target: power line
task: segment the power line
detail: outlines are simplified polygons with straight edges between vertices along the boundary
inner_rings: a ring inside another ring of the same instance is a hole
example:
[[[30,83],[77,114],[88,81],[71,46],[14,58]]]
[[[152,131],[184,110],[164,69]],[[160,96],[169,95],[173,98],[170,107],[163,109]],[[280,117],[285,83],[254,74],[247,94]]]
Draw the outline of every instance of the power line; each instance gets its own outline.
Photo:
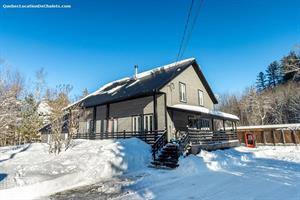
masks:
[[[182,50],[183,44],[185,40],[185,36],[187,31],[190,19],[190,17],[191,15],[194,2],[194,0],[192,0],[191,3],[188,13],[188,15],[187,20],[185,25],[183,34],[180,45],[176,60],[176,64],[178,60]]]
[[[202,7],[204,0],[200,0],[199,5],[196,10],[196,13],[191,25],[190,31],[189,31],[185,41],[186,41],[185,44],[183,44],[181,55],[179,58],[180,59],[181,59],[187,47],[193,31],[198,18],[200,13],[200,11]]]

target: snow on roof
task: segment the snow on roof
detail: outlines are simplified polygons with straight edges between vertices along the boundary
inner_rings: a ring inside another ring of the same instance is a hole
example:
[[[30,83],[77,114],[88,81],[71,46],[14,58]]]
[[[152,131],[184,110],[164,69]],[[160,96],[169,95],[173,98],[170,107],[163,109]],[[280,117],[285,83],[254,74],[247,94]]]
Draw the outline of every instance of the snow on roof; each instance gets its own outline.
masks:
[[[300,123],[297,123],[293,124],[277,124],[267,125],[263,125],[247,126],[241,126],[237,127],[238,130],[251,129],[275,129],[279,128],[296,129],[300,129]]]
[[[126,82],[130,80],[130,78],[128,77],[126,77],[112,82],[110,82],[104,85],[94,92],[74,102],[70,104],[66,107],[65,106],[64,110],[69,108],[75,105],[92,96],[94,96],[105,92],[110,93],[108,92],[112,93],[115,91],[111,91],[114,89],[112,87],[110,90],[106,91],[104,90],[110,87],[115,84]],[[118,87],[119,90],[121,87]],[[122,87],[123,85],[124,85],[123,83]],[[119,84],[118,86],[120,86]]]
[[[235,115],[234,115],[227,113],[219,111],[214,110],[210,110],[207,108],[198,106],[188,105],[180,104],[176,104],[172,106],[168,106],[171,108],[179,109],[184,110],[196,112],[204,113],[213,115],[221,117],[235,120],[239,120],[239,118]]]
[[[127,82],[131,81],[134,78],[126,77],[112,82],[110,82],[104,85],[94,92],[81,99],[70,104],[66,107],[63,109],[67,109],[75,105],[92,96],[105,93],[114,94],[114,92],[122,88]],[[191,58],[187,59],[179,61],[169,64],[155,68],[154,69],[139,73],[136,76],[137,80],[126,87],[127,88],[128,88],[134,85],[138,82],[139,82],[139,79],[149,76],[157,72],[164,70],[180,65],[193,61],[196,58]]]
[[[190,59],[180,60],[182,61],[173,62],[173,63],[158,67],[155,68],[141,73],[139,73],[135,76],[138,78],[142,78],[150,75],[158,71],[165,70],[169,68],[175,67],[175,66],[187,63],[192,61],[196,59],[194,58],[188,58]]]
[[[127,86],[125,87],[128,88],[134,85],[140,81],[138,78],[137,80],[133,82]]]

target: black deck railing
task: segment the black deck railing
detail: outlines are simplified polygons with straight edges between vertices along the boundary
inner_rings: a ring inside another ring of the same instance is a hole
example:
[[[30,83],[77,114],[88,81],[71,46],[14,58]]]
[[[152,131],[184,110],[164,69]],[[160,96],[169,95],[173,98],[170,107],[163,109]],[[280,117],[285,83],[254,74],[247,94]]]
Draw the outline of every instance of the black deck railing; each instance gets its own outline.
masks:
[[[189,129],[188,132],[189,138],[192,143],[201,143],[199,144],[206,143],[211,143],[228,141],[232,140],[236,140],[238,139],[236,131],[232,130],[220,131],[206,131],[194,129]]]
[[[153,143],[152,148],[152,152],[153,160],[155,161],[157,156],[159,152],[164,146],[165,145],[166,145],[168,141],[167,138],[167,131],[164,131],[162,135]]]
[[[141,131],[137,132],[131,131],[111,132],[95,133],[78,133],[72,138],[77,139],[88,139],[93,140],[112,139],[126,139],[134,137],[142,140],[149,144],[154,144],[165,132],[165,130],[153,130],[151,131]]]
[[[181,133],[181,137],[179,141],[179,150],[180,154],[183,154],[186,150],[186,149],[190,143],[191,140],[189,132],[187,131],[188,132],[183,132]]]

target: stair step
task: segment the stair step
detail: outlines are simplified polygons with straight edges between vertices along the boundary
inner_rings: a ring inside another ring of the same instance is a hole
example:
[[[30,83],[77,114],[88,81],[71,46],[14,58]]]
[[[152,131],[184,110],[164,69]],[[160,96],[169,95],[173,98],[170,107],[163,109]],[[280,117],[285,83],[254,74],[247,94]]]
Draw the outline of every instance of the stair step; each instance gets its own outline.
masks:
[[[162,152],[170,152],[171,153],[178,152],[178,150],[176,149],[163,149]]]
[[[179,148],[176,146],[167,146],[163,148],[165,149],[169,149],[172,150],[170,149],[176,150]]]
[[[176,160],[179,156],[176,154],[161,154],[157,157],[162,158],[176,158]]]
[[[152,165],[157,166],[165,166],[171,168],[175,168],[179,166],[179,164],[170,162],[164,162],[164,163],[156,161],[151,162]]]
[[[156,161],[163,162],[176,162],[177,164],[178,160],[179,159],[169,158],[159,158],[155,160],[158,160]]]
[[[155,166],[171,168],[175,168],[179,166],[178,164],[179,152],[178,146],[177,144],[167,143],[162,149],[157,159],[151,162],[151,164]]]

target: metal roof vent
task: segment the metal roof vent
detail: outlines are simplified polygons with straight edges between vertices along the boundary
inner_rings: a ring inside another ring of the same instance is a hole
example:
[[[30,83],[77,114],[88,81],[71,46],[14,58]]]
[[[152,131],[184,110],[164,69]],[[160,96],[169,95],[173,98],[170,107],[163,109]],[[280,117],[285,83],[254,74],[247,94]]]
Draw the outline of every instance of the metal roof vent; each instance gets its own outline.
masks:
[[[137,79],[138,69],[138,65],[134,65],[135,72],[134,73],[134,79]]]

